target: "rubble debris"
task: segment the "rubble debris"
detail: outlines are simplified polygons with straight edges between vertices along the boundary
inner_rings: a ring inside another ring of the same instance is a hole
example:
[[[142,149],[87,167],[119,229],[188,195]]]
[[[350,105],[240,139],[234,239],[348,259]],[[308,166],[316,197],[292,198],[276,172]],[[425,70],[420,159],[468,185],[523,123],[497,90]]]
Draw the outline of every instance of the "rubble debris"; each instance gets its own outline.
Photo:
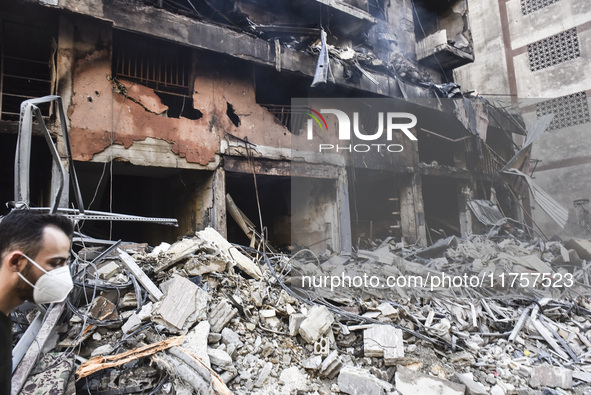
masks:
[[[331,379],[337,376],[342,366],[342,362],[339,354],[337,350],[333,350],[323,361],[320,368],[320,375],[324,377]]]
[[[209,227],[204,230],[197,233],[197,237],[205,241],[207,241],[219,249],[229,257],[230,262],[234,262],[238,268],[253,278],[257,280],[262,277],[262,273],[259,267],[254,264],[252,260],[243,254],[235,247],[234,247],[214,229]]]
[[[591,241],[583,239],[571,239],[564,244],[564,247],[570,250],[574,250],[580,258],[586,260],[591,261]]]
[[[207,367],[211,367],[208,351],[208,337],[210,333],[210,325],[208,321],[204,320],[198,324],[187,334],[181,346],[188,351],[199,358]]]
[[[74,350],[80,365],[77,386],[80,391],[103,391],[200,393],[271,394],[307,391],[314,393],[397,393],[490,394],[530,393],[539,389],[586,391],[591,387],[591,375],[588,371],[591,346],[591,305],[583,295],[588,295],[588,262],[555,264],[556,258],[571,255],[562,243],[490,235],[445,239],[427,249],[388,240],[349,256],[298,254],[290,257],[277,253],[267,255],[244,248],[244,257],[262,272],[258,280],[242,269],[234,271],[235,258],[220,246],[196,236],[192,244],[200,247],[163,271],[154,270],[170,259],[166,249],[153,253],[147,247],[135,246],[129,259],[114,250],[95,265],[109,275],[98,279],[92,266],[79,261],[75,281],[77,289],[95,297],[69,300],[67,320],[55,327],[54,340],[46,340],[46,347]],[[497,284],[489,289],[414,286],[379,289],[347,287],[333,290],[316,286],[300,287],[292,278],[310,274],[323,276],[331,273],[429,277],[445,272],[449,275],[500,276],[504,273],[535,273],[539,270],[573,275],[573,285],[568,289],[539,284],[526,289]],[[122,262],[131,259],[162,294],[156,302],[149,302],[149,291]],[[217,269],[194,278],[188,268],[207,266],[207,259],[215,260]]]
[[[314,305],[310,310],[307,316],[300,325],[298,333],[309,343],[312,344],[316,342],[322,335],[326,334],[330,327],[334,321],[334,317],[325,306]]]
[[[137,280],[147,291],[153,301],[158,301],[162,297],[162,293],[139,267],[131,256],[124,251],[120,249],[118,249],[119,256],[122,262],[130,272],[134,275]]]
[[[573,372],[569,369],[547,365],[543,365],[539,366],[532,367],[531,377],[529,383],[532,387],[536,388],[549,387],[554,388],[571,389],[573,384]]]
[[[364,355],[367,357],[383,357],[386,365],[390,366],[395,364],[396,359],[404,357],[403,340],[402,332],[401,330],[388,325],[372,325],[371,327],[363,331],[363,341]]]
[[[162,288],[165,289],[165,293],[161,301],[155,305],[152,317],[154,321],[163,325],[173,332],[185,334],[192,325],[196,322],[205,319],[210,297],[207,293],[190,281],[180,276],[176,276],[171,280],[162,284]]]
[[[231,307],[231,305],[224,300],[223,300],[212,308],[211,313],[209,317],[209,321],[211,325],[211,331],[219,333],[230,321],[238,312],[238,310]]]
[[[396,390],[400,392],[403,395],[437,394],[448,395],[463,395],[466,389],[465,385],[456,383],[453,382],[414,371],[403,366],[398,365],[395,376]]]
[[[456,373],[455,376],[460,382],[466,386],[466,391],[468,395],[485,395],[489,393],[487,387],[481,383],[474,381],[474,377],[472,371],[467,373]]]
[[[391,392],[395,389],[393,385],[386,381],[379,379],[370,373],[362,369],[347,365],[342,368],[338,377],[338,385],[340,391],[351,395],[374,394],[383,394]]]

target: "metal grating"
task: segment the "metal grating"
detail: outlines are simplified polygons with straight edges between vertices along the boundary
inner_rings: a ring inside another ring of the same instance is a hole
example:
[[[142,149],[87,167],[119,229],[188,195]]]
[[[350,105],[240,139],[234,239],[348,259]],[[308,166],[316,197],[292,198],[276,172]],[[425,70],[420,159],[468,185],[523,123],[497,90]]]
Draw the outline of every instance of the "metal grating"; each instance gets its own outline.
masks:
[[[534,12],[546,7],[559,1],[560,0],[521,0],[521,10],[523,15],[527,15]]]
[[[536,114],[538,118],[546,114],[554,114],[554,118],[548,129],[550,131],[591,122],[591,118],[589,108],[586,92],[585,91],[553,99],[536,104]]]
[[[180,46],[152,39],[145,36],[116,31],[114,35],[113,54],[113,73],[116,77],[120,77],[135,81],[155,89],[181,94],[188,94],[190,89],[189,85],[190,55],[188,49]]]
[[[576,28],[572,28],[558,34],[528,45],[528,52],[530,67],[532,72],[556,65],[576,58],[581,56],[578,38]]]

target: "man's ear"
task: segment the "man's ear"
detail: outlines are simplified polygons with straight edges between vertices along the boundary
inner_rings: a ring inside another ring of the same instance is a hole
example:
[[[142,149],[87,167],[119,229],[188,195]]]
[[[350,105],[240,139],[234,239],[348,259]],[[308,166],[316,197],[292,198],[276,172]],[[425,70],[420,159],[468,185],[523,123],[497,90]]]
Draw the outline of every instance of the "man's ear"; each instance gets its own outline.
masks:
[[[10,271],[19,272],[23,269],[26,264],[26,260],[22,251],[18,250],[13,250],[6,255],[4,263],[6,263],[7,267]]]

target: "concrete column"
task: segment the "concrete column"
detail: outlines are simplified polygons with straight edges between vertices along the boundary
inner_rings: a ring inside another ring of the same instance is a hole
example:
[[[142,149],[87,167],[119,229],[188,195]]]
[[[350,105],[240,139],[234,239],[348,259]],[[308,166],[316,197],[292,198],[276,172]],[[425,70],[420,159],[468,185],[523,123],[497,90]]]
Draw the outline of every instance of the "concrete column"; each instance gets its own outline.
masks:
[[[459,215],[460,231],[461,237],[467,237],[473,234],[472,219],[472,212],[468,206],[468,202],[472,197],[472,191],[470,187],[467,183],[460,183],[458,187],[458,207]]]
[[[219,232],[222,236],[227,237],[226,214],[226,202],[225,198],[226,194],[225,185],[225,172],[222,166],[219,166],[214,172],[212,182],[213,194],[213,212],[211,218],[211,226]]]
[[[420,245],[427,245],[424,208],[422,193],[422,181],[420,175],[416,174],[411,174],[407,175],[403,175],[399,177],[398,186],[400,193],[400,212],[402,232],[402,236],[404,241],[409,244],[417,243]]]
[[[348,182],[347,173],[345,168],[339,168],[339,177],[337,181],[337,200],[338,222],[340,225],[340,251],[344,254],[352,253],[352,240],[351,227],[350,210]],[[335,246],[335,250],[339,250],[339,246]],[[338,238],[334,239],[338,241]]]

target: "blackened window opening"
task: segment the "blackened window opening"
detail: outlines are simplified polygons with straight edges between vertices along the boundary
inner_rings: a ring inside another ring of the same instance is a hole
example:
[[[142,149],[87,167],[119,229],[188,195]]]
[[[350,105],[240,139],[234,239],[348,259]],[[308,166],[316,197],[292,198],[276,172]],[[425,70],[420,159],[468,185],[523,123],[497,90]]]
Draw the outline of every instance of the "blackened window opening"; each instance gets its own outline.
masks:
[[[1,120],[19,120],[20,104],[25,100],[45,96],[51,94],[51,68],[52,48],[55,48],[55,29],[45,26],[26,24],[5,20],[0,20],[0,87],[1,91],[0,106]],[[39,106],[44,116],[48,116],[50,107],[48,102]]]

